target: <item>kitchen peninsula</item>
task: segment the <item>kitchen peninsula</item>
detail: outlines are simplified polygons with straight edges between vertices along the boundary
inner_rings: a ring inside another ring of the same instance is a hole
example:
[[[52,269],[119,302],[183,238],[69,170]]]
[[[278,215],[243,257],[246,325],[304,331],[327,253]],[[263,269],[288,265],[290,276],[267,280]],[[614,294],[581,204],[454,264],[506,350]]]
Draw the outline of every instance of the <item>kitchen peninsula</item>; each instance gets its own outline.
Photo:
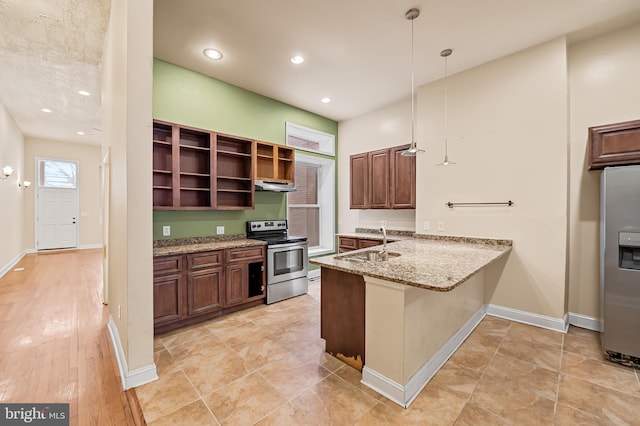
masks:
[[[512,241],[501,240],[424,235],[387,244],[388,260],[368,261],[367,253],[382,251],[382,246],[312,259],[311,263],[321,266],[321,336],[326,340],[326,351],[354,367],[362,370],[362,382],[402,406],[408,406],[424,386],[485,315],[485,268],[510,252]]]

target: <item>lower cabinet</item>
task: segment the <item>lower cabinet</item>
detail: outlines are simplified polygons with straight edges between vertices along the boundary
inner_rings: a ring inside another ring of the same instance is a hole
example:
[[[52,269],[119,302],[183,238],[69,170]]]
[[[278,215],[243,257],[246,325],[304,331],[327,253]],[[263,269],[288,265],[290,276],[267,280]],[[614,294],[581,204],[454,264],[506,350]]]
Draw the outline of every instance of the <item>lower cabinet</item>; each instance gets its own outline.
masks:
[[[379,246],[383,244],[382,236],[380,239],[371,239],[365,238],[347,237],[339,236],[339,253],[341,253],[364,248]],[[391,239],[387,239],[387,242],[392,242],[396,240]]]
[[[160,333],[263,303],[265,298],[265,247],[240,248],[158,257],[154,259],[154,332]]]

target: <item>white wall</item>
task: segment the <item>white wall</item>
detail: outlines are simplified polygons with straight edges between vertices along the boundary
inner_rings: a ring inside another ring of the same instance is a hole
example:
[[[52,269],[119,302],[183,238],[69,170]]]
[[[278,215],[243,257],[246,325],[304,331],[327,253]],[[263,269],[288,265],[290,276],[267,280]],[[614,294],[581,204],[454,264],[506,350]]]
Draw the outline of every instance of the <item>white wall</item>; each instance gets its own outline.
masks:
[[[17,124],[6,109],[4,105],[0,102],[0,172],[3,167],[8,166],[13,168],[13,173],[8,179],[0,179],[0,277],[24,254],[25,246],[22,233],[23,223],[23,208],[25,200],[29,195],[32,189],[24,190],[18,187],[18,183],[25,179],[24,168],[24,137]]]
[[[105,43],[103,74],[103,153],[110,149],[110,193],[108,217],[109,225],[108,245],[109,309],[117,328],[128,371],[123,371],[126,376],[153,366],[153,340],[152,189],[152,145],[147,142],[152,140],[152,36],[153,0],[113,0],[110,20]]]
[[[587,133],[589,127],[617,122],[640,119],[640,23],[630,27],[573,45],[569,49],[570,115],[571,131],[570,148],[570,240],[569,311],[594,318],[599,318],[599,185],[600,171],[587,171]]]
[[[356,227],[375,228],[380,227],[380,220],[387,220],[389,229],[408,230],[414,231],[415,221],[415,210],[350,210],[349,178],[350,174],[349,155],[411,143],[411,99],[405,99],[389,106],[355,118],[339,122],[338,191],[338,232],[353,232]]]
[[[24,207],[24,226],[23,233],[25,243],[28,249],[35,249],[34,212],[36,183],[35,162],[36,157],[50,158],[69,161],[76,161],[79,165],[79,207],[80,217],[78,217],[79,247],[102,245],[102,239],[100,219],[100,180],[101,146],[39,139],[27,137],[25,141],[24,158],[25,179],[33,181],[33,186],[27,190]]]

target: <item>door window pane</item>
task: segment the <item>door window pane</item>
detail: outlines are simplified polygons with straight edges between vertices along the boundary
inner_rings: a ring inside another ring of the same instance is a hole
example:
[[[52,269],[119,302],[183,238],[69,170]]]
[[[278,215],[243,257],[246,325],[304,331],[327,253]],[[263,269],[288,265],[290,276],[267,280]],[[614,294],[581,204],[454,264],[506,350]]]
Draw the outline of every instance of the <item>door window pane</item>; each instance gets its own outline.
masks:
[[[77,188],[77,166],[75,162],[70,162],[55,160],[39,160],[39,184],[41,187],[64,188]]]

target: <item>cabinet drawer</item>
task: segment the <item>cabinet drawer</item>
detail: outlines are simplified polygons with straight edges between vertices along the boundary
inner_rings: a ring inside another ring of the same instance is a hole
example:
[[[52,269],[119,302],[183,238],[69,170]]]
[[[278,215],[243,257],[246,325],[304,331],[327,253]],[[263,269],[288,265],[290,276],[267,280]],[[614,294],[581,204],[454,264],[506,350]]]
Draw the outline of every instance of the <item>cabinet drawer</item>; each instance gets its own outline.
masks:
[[[358,244],[358,248],[365,248],[377,246],[383,244],[383,241],[381,240],[364,239],[360,239]]]
[[[206,252],[189,254],[187,257],[188,265],[189,270],[196,270],[200,269],[213,267],[222,265],[223,259],[223,250],[218,250],[216,251]]]
[[[175,255],[173,256],[169,256],[154,258],[153,268],[154,270],[154,276],[173,274],[178,274],[182,272],[183,256],[181,255]]]
[[[339,247],[341,248],[348,249],[352,249],[354,250],[358,248],[358,240],[357,238],[345,237],[339,237]]]
[[[246,259],[259,257],[260,258],[264,257],[264,247],[252,247],[250,248],[243,248],[227,249],[227,262],[241,261]]]

